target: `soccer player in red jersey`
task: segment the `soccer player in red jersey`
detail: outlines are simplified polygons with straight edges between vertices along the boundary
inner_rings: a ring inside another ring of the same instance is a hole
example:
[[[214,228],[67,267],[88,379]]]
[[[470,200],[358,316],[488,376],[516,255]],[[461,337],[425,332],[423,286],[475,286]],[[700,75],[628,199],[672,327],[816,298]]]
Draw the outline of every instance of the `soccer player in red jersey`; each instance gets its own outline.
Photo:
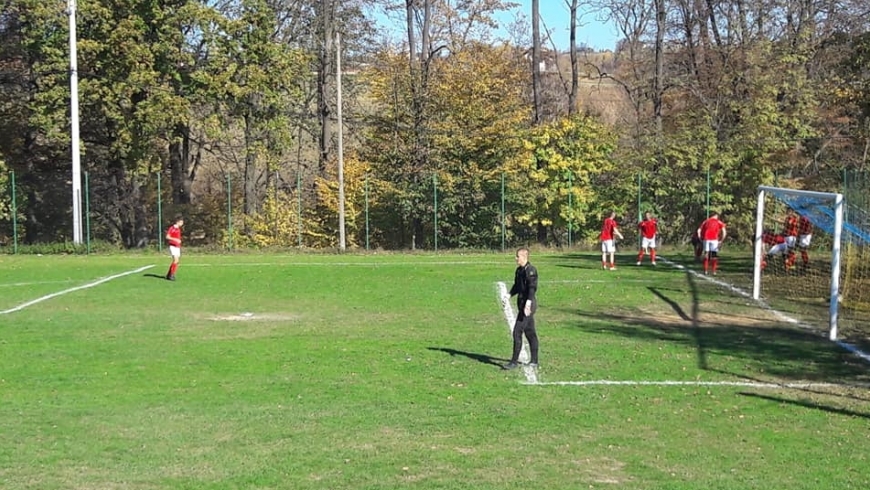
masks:
[[[170,253],[172,260],[168,271],[166,275],[166,280],[175,281],[175,274],[180,260],[181,252],[181,229],[184,224],[184,220],[181,215],[177,215],[174,224],[169,227],[166,233],[166,239],[168,243]]]
[[[618,228],[617,222],[615,220],[616,213],[611,211],[607,215],[603,223],[602,230],[600,235],[602,254],[602,268],[608,269],[607,257],[608,253],[610,257],[609,270],[615,270],[615,246],[614,237],[624,239]]]
[[[724,222],[719,219],[718,213],[714,212],[704,221],[703,221],[697,231],[697,235],[703,242],[703,250],[705,254],[703,260],[704,275],[708,274],[708,270],[712,267],[712,271],[715,276],[718,266],[718,252],[720,243],[726,238],[726,226]]]
[[[769,230],[765,230],[762,234],[762,239],[763,249],[766,250],[765,254],[766,258],[762,260],[761,265],[762,270],[764,270],[768,263],[773,260],[773,256],[785,253],[788,249],[785,237],[780,234],[776,234]]]
[[[786,216],[783,222],[783,233],[785,237],[785,242],[788,248],[788,253],[786,257],[786,270],[789,270],[794,264],[796,257],[794,250],[797,244],[799,223],[799,219],[792,208],[788,208]]]
[[[652,265],[656,266],[656,248],[657,226],[657,221],[653,216],[651,212],[646,212],[644,220],[643,220],[638,224],[642,237],[641,247],[638,256],[637,265],[641,265],[645,252],[649,253]]]
[[[798,228],[798,245],[801,251],[802,263],[802,268],[804,271],[807,269],[809,260],[808,249],[811,243],[813,227],[809,219],[805,216],[801,215],[799,219]]]

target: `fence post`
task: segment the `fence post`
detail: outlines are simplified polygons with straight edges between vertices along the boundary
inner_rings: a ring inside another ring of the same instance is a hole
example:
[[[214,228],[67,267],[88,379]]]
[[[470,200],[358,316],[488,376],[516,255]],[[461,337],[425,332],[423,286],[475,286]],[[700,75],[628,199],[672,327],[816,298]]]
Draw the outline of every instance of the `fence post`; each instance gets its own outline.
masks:
[[[276,170],[275,173],[274,194],[273,199],[273,203],[274,221],[273,219],[275,245],[280,242],[279,222],[279,215],[278,211],[279,207],[279,199],[278,195],[279,185],[279,181],[280,175],[279,170]]]
[[[502,232],[501,249],[503,253],[506,248],[506,224],[505,201],[505,173],[504,170],[501,174],[501,224]]]
[[[17,255],[18,249],[17,217],[16,185],[15,174],[14,171],[11,171],[11,186],[12,208],[13,239],[13,253]]]
[[[163,235],[162,206],[162,176],[161,172],[157,172],[157,224],[158,222],[157,229],[158,237],[157,241],[158,247],[158,252],[162,252],[162,246],[164,237]]]
[[[366,172],[364,183],[365,207],[365,245],[367,252],[370,248],[369,235],[370,231],[369,214],[369,176]]]
[[[91,251],[90,232],[90,225],[89,188],[89,174],[86,170],[84,173],[85,203],[85,226],[86,248],[86,254],[89,255]]]
[[[572,246],[573,217],[573,172],[569,170],[569,176],[568,174],[569,182],[568,207],[569,214],[568,225],[568,248],[570,249]]]
[[[434,211],[434,249],[437,254],[438,248],[438,205],[437,182],[437,173],[433,173]]]
[[[227,205],[228,227],[228,247],[231,251],[233,247],[233,234],[232,211],[232,204],[231,181],[231,174],[227,172]]]
[[[297,217],[298,239],[298,248],[301,249],[303,244],[302,239],[302,203],[301,180],[301,168],[297,170]]]
[[[642,213],[642,173],[638,171],[638,184],[637,207],[637,220],[639,223],[642,219],[643,214]],[[640,233],[638,236],[638,247],[642,246],[642,236]]]

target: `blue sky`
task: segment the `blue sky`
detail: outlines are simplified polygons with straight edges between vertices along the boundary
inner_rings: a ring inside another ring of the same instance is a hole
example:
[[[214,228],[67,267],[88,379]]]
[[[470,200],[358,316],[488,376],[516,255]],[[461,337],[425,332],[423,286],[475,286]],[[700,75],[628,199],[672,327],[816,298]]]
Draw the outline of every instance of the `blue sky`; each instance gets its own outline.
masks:
[[[569,32],[570,13],[565,0],[539,0],[540,15],[544,26],[549,31],[553,41],[558,49],[567,50],[569,46]],[[578,13],[580,27],[577,34],[577,43],[586,45],[596,49],[614,49],[618,38],[615,28],[610,24],[597,20],[597,14],[590,12],[584,14]],[[531,16],[531,0],[511,0],[522,5],[509,12],[505,12],[502,18],[509,23],[520,13],[530,20]]]
[[[549,32],[557,49],[566,51],[569,46],[569,25],[570,17],[568,8],[565,0],[539,0],[541,18],[543,25]],[[596,14],[588,12],[580,15],[577,39],[578,46],[583,44],[599,50],[608,49],[614,49],[618,38],[615,30],[610,24],[597,20]],[[388,16],[381,10],[377,10],[375,14],[380,24],[390,31],[394,31],[400,35],[404,35],[403,14],[400,9]],[[531,19],[531,0],[509,0],[521,5],[517,8],[504,12],[498,16],[501,23],[506,26],[514,21],[518,16],[522,16],[526,19]],[[496,33],[499,38],[508,38],[507,31]],[[549,47],[551,43],[545,43]]]

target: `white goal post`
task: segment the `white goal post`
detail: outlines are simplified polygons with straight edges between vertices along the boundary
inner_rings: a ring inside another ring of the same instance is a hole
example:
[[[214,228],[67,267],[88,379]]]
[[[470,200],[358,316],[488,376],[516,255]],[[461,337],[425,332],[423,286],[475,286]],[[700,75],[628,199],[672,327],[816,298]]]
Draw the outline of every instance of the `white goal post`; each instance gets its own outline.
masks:
[[[765,194],[771,194],[779,198],[790,197],[796,200],[805,199],[826,201],[830,207],[830,215],[823,216],[832,225],[831,274],[829,308],[829,340],[838,340],[838,314],[840,291],[841,254],[841,245],[844,216],[844,199],[842,194],[799,190],[765,186],[759,186],[754,245],[753,290],[753,298],[759,300],[761,295],[762,263],[764,259],[762,238],[764,233],[765,199]]]

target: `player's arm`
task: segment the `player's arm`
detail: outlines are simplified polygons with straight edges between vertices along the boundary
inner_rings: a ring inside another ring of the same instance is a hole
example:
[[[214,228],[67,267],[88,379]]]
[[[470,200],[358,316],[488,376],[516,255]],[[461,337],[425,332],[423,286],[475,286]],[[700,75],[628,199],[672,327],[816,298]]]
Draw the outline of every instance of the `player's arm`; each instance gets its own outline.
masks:
[[[723,226],[720,231],[721,236],[720,241],[724,241],[727,235],[726,229],[724,225]]]
[[[509,296],[513,296],[519,293],[520,291],[520,287],[519,282],[515,275],[515,279],[513,284],[509,292]]]
[[[527,292],[528,295],[526,301],[525,308],[525,315],[531,315],[532,304],[536,301],[536,293],[538,285],[538,274],[536,268],[533,266],[529,266],[526,272]]]
[[[621,240],[623,239],[623,236],[619,230],[618,227],[614,226],[613,231],[613,235],[616,237]]]

